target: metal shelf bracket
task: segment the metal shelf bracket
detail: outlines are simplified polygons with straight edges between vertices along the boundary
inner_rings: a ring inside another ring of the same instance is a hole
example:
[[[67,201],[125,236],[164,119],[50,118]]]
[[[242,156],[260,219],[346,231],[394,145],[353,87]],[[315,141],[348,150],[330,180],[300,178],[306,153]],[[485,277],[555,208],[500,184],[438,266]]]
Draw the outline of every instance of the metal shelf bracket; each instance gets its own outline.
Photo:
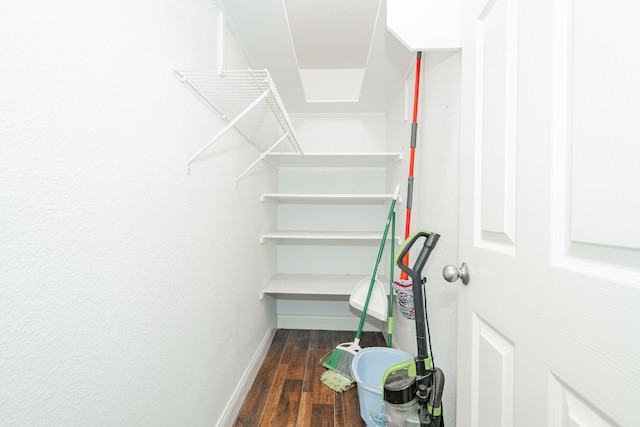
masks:
[[[232,128],[263,154],[236,178],[236,183],[271,152],[275,150],[284,140],[288,141],[291,149],[298,154],[303,154],[296,137],[293,126],[272,80],[267,70],[250,70],[212,71],[175,71],[179,78],[219,115],[226,125],[187,161],[188,168],[206,152],[216,142]],[[277,140],[274,144],[267,146],[269,141]]]

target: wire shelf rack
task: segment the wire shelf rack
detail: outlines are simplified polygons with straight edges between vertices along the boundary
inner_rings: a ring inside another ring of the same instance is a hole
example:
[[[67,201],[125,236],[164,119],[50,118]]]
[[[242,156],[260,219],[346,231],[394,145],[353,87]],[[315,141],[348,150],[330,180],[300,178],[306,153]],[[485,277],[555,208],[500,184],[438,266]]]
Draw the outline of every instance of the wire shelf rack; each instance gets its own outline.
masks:
[[[259,158],[236,178],[236,182],[271,152],[292,151],[303,154],[297,140],[292,124],[268,70],[248,70],[209,71],[175,71],[179,78],[219,115],[226,125],[189,159],[188,168],[229,130],[233,129],[245,140],[262,153]],[[289,146],[282,144],[286,140]]]

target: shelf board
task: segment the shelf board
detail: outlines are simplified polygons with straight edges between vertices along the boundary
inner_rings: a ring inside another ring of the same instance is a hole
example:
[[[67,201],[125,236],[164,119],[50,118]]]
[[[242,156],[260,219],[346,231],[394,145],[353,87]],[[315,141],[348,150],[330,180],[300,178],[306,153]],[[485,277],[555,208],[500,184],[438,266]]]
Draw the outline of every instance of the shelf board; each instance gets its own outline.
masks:
[[[353,204],[384,204],[393,200],[393,194],[304,194],[282,193],[264,193],[261,197],[261,201],[266,202],[299,203],[311,203]]]
[[[325,168],[348,167],[375,167],[387,169],[402,159],[402,154],[398,152],[351,153],[310,153],[300,154],[292,152],[271,152],[265,156],[265,160],[275,167],[318,167]]]
[[[345,232],[327,231],[271,231],[261,235],[260,243],[265,243],[266,241],[293,242],[301,243],[308,242],[339,242],[343,243],[350,242],[354,243],[371,244],[378,243],[382,240],[383,233],[379,232],[357,232],[349,231]],[[402,241],[401,236],[395,237],[399,245]],[[390,240],[390,235],[388,235],[386,240]]]
[[[290,274],[277,274],[263,288],[261,294],[261,298],[266,294],[312,295],[343,296],[350,296],[356,284],[365,277],[371,277],[362,275],[316,275],[302,274],[298,275]],[[389,282],[388,277],[378,276],[378,280],[385,284]],[[385,292],[389,295],[389,289]]]

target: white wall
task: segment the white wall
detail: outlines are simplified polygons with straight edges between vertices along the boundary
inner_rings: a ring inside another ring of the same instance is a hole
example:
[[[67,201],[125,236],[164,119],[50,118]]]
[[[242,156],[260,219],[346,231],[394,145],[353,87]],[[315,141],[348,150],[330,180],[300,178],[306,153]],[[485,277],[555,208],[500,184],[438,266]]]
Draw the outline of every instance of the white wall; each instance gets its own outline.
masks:
[[[270,219],[260,212],[259,193],[275,187],[275,173],[260,166],[234,188],[234,177],[256,158],[256,151],[246,144],[227,139],[194,164],[188,176],[186,162],[222,125],[221,120],[177,79],[172,70],[216,68],[218,11],[211,0],[180,1],[174,0],[94,2],[61,0],[46,2],[28,1],[0,3],[0,403],[0,426],[171,425],[212,426],[233,411],[235,387],[248,377],[247,366],[275,325],[275,301],[258,299],[259,288],[273,272],[273,254],[257,242]],[[227,68],[246,68],[243,57],[231,38],[226,36],[225,59]]]
[[[427,308],[435,362],[445,373],[444,418],[447,425],[455,425],[455,406],[457,319],[457,290],[460,282],[452,284],[443,280],[442,269],[447,264],[458,264],[458,166],[459,80],[460,54],[453,52],[424,52],[422,58],[418,112],[412,213],[410,225],[412,232],[421,229],[439,233],[441,237],[423,272],[428,281],[426,286]],[[406,200],[410,150],[415,68],[407,80],[408,86],[407,97],[401,94],[388,116],[389,151],[401,151],[404,155],[403,165],[393,169],[394,176],[402,185],[402,196]],[[414,321],[405,319],[396,309],[395,316],[394,346],[416,354],[417,350]],[[398,232],[404,236],[406,207],[403,203],[398,215],[397,226]],[[412,267],[418,252],[413,251],[409,263]],[[407,122],[404,112],[408,111]]]
[[[384,114],[342,115],[329,116],[325,115],[298,115],[292,114],[292,121],[301,144],[306,152],[340,153],[367,152],[382,152],[386,150],[386,118]]]

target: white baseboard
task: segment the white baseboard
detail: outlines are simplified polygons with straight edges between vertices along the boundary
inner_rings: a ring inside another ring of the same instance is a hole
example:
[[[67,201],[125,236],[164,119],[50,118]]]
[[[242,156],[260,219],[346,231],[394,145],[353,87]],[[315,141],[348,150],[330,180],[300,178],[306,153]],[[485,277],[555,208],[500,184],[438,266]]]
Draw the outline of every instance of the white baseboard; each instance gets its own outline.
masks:
[[[272,327],[267,330],[256,352],[251,360],[240,381],[230,398],[225,408],[215,427],[224,427],[232,425],[240,410],[248,392],[254,381],[260,368],[263,363],[276,332],[276,328]]]
[[[277,324],[279,329],[317,330],[350,331],[356,331],[359,324],[359,319],[353,317],[329,316],[315,316],[293,315],[277,315]],[[363,327],[363,331],[386,332],[386,323],[375,319],[371,319],[367,318]]]

